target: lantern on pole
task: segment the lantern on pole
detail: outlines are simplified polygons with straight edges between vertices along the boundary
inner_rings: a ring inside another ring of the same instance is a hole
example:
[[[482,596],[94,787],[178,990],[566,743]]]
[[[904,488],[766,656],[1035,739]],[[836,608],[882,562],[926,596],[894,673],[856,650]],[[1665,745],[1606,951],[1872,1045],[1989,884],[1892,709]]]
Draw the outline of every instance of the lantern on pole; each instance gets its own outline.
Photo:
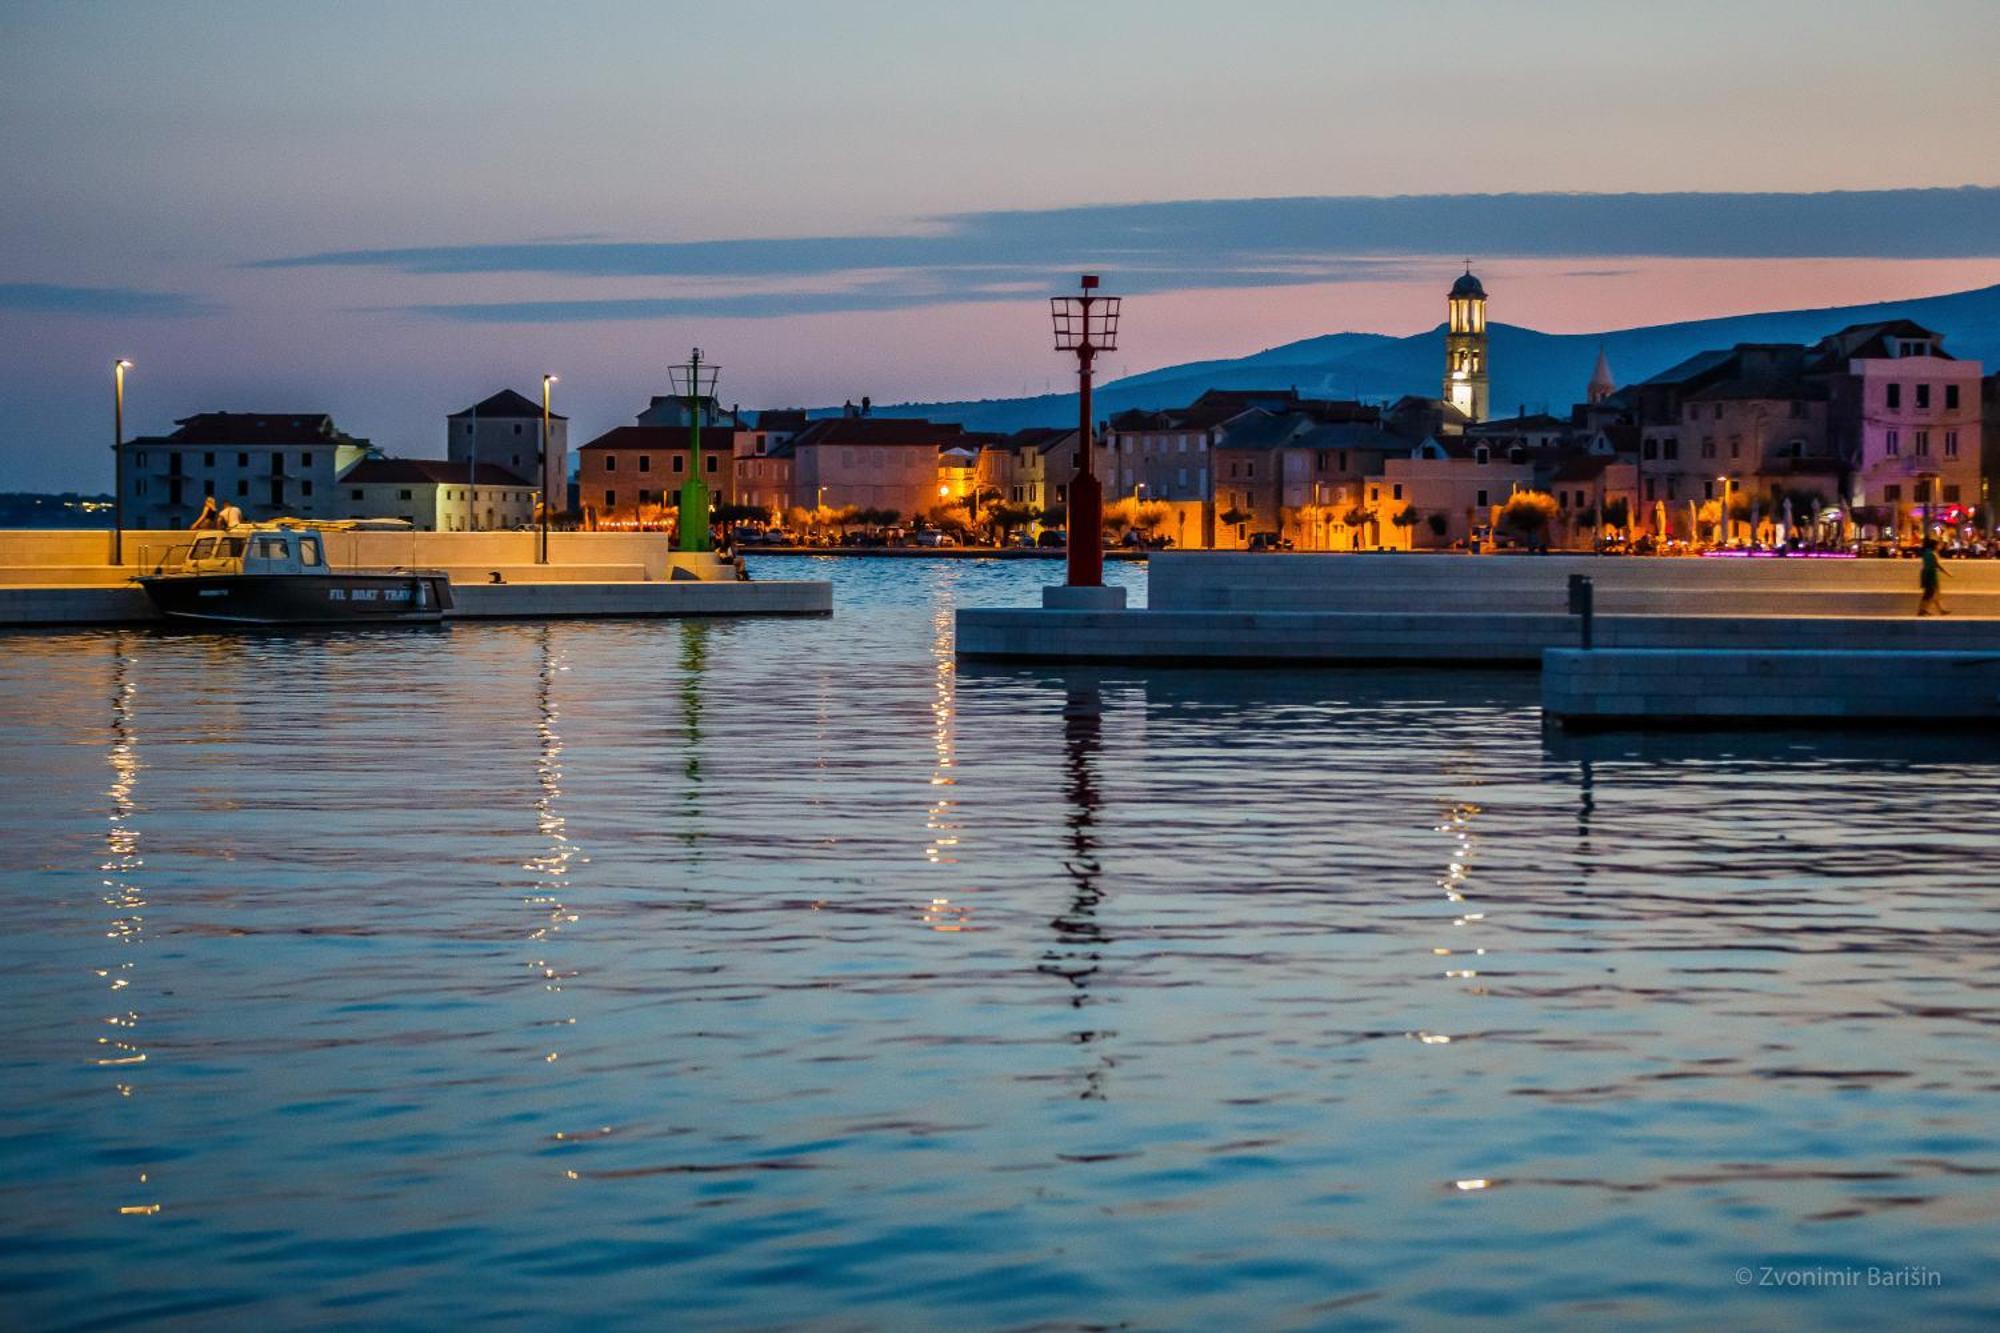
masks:
[[[689,414],[689,474],[678,494],[678,549],[683,552],[705,552],[710,550],[711,505],[709,488],[704,480],[700,436],[704,403],[713,398],[720,368],[703,362],[701,349],[693,348],[687,362],[670,369],[673,391],[686,400]]]
[[[1075,353],[1078,365],[1079,393],[1078,464],[1067,495],[1068,560],[1066,588],[1103,588],[1103,488],[1093,469],[1093,362],[1097,353],[1116,350],[1121,297],[1098,295],[1099,277],[1082,274],[1079,295],[1053,297],[1050,301],[1056,351]],[[1061,599],[1072,602],[1095,599],[1082,598]]]

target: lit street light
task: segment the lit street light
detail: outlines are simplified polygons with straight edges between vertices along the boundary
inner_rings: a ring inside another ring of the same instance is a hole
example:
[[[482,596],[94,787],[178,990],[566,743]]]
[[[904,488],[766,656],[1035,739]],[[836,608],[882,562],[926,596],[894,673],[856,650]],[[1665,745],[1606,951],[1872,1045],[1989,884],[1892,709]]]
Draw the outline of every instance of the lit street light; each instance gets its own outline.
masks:
[[[122,536],[124,525],[124,474],[123,431],[122,423],[125,379],[125,372],[134,365],[130,360],[121,358],[114,361],[114,524],[111,546],[111,562],[114,566],[122,564]]]
[[[694,348],[687,363],[670,369],[673,387],[685,394],[689,409],[689,476],[680,489],[678,503],[678,549],[685,553],[705,552],[710,549],[711,506],[708,488],[702,476],[702,459],[700,451],[700,432],[703,401],[713,395],[720,369],[703,363],[701,349]]]
[[[541,519],[538,563],[548,564],[550,512],[552,506],[551,463],[549,448],[550,436],[551,386],[560,380],[558,375],[544,373],[542,377],[542,408],[540,450],[539,455],[541,466]]]
[[[1050,298],[1056,350],[1074,352],[1078,361],[1079,412],[1078,465],[1067,498],[1068,549],[1067,584],[1071,588],[1103,586],[1103,491],[1093,471],[1092,448],[1093,424],[1092,378],[1095,354],[1116,349],[1121,298],[1095,295],[1100,278],[1088,273],[1080,278],[1080,295]]]

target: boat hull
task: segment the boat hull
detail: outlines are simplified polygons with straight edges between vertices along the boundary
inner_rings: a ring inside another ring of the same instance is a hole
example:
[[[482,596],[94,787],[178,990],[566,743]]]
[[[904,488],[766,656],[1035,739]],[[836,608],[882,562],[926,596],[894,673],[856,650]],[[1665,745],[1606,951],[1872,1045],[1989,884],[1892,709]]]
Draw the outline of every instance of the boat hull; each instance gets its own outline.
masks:
[[[238,573],[168,574],[143,577],[138,580],[161,615],[178,620],[245,625],[427,623],[441,621],[451,604],[449,577],[441,573],[333,573],[313,574],[242,574]]]

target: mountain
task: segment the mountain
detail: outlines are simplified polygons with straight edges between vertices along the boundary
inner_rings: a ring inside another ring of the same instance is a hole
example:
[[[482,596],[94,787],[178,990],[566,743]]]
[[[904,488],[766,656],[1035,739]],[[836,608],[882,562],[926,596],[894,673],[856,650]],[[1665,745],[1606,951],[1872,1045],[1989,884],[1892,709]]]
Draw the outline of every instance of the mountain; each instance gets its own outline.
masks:
[[[1812,342],[1847,325],[1903,317],[1940,331],[1951,354],[1983,362],[1989,373],[2000,366],[2000,285],[1958,293],[1865,305],[1744,315],[1587,334],[1551,334],[1507,324],[1489,324],[1493,414],[1512,415],[1518,407],[1564,414],[1583,394],[1599,348],[1604,348],[1620,385],[1643,380],[1700,351],[1747,342]],[[1097,389],[1095,407],[1099,419],[1126,409],[1183,406],[1208,388],[1296,388],[1306,396],[1389,401],[1404,394],[1437,395],[1444,349],[1442,325],[1428,332],[1403,338],[1363,333],[1339,333],[1310,338],[1238,358],[1185,363],[1103,383]],[[1023,398],[877,405],[878,414],[962,422],[968,429],[1002,431],[1075,422],[1075,394],[1051,394]]]

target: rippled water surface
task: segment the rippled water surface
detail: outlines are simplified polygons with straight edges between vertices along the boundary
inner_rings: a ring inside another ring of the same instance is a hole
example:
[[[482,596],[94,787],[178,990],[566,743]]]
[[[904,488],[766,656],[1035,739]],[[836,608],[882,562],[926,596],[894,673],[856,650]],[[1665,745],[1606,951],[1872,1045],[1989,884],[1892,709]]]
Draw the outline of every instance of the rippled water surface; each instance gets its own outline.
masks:
[[[953,666],[953,607],[1029,602],[1053,564],[763,558],[758,574],[835,579],[833,620],[459,625],[438,631],[240,636],[105,631],[0,637],[6,969],[0,973],[0,1323],[25,1326],[535,1326],[1434,1326],[1449,1319],[1674,1326],[1980,1325],[2000,1307],[1999,766],[1990,740],[1807,737],[1545,740],[1529,675],[1004,671]],[[1871,1286],[1870,1266],[1928,1284]]]

